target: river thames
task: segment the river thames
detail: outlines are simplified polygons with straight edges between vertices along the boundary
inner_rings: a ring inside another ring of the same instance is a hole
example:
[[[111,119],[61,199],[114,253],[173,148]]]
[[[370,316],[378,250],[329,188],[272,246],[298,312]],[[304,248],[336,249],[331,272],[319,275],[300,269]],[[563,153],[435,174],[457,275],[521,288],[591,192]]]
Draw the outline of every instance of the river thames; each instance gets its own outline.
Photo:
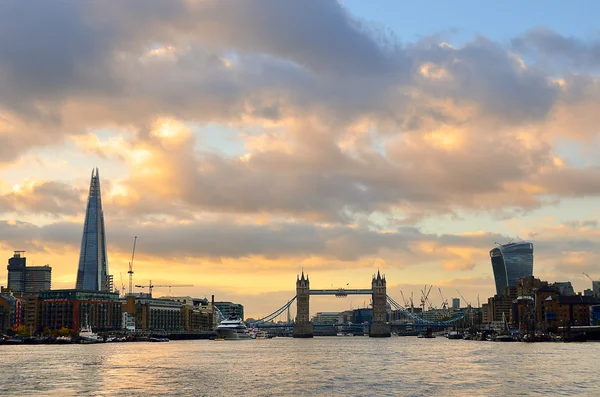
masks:
[[[329,396],[335,395],[360,396],[600,396],[597,366],[600,343],[501,343],[407,337],[372,339],[365,337],[318,337],[313,339],[276,338],[267,340],[229,341],[173,341],[166,343],[112,343],[92,345],[61,345],[1,346],[0,395],[5,396]]]

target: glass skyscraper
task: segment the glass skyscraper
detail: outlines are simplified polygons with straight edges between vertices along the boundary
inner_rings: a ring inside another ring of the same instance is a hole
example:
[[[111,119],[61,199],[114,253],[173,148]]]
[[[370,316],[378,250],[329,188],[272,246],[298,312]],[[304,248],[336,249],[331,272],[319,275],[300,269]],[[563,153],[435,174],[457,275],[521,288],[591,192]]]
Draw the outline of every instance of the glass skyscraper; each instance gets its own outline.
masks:
[[[97,167],[92,173],[83,232],[77,277],[76,286],[76,290],[101,291],[111,291],[112,287],[108,269],[104,220],[102,208],[99,174]]]
[[[490,253],[496,288],[497,295],[504,295],[506,286],[515,287],[518,279],[527,276],[533,276],[533,244],[529,242],[519,242],[502,245],[491,250]]]

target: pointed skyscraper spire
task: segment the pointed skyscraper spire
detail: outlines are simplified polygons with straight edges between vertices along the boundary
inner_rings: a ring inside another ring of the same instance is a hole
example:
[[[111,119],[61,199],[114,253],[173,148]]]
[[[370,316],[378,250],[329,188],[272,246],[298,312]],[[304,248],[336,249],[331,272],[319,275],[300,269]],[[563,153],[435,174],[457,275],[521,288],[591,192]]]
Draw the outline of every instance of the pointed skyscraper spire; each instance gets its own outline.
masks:
[[[101,198],[99,174],[98,168],[94,168],[92,172],[90,187],[86,210],[77,277],[76,285],[76,289],[83,290],[110,291],[111,288],[108,277],[108,267],[105,232],[104,221]]]

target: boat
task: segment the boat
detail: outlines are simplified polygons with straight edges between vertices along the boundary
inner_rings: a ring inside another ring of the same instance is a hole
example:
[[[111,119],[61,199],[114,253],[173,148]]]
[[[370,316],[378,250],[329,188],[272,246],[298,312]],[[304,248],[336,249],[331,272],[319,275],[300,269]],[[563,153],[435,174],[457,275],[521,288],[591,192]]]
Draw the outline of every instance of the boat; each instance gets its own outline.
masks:
[[[71,344],[72,342],[72,340],[70,336],[58,336],[56,339],[55,343],[60,344]]]
[[[88,325],[87,316],[86,314],[86,319],[85,324],[81,329],[79,333],[79,337],[80,343],[88,344],[93,343],[97,343],[104,342],[104,339],[92,331],[91,327]]]
[[[245,323],[238,317],[229,317],[228,319],[224,320],[218,325],[216,329],[217,337],[226,340],[240,340],[253,339]]]
[[[255,334],[255,339],[258,340],[262,340],[266,339],[266,334],[262,331],[260,331]]]
[[[450,331],[446,336],[447,339],[463,339],[463,335],[457,331]]]
[[[492,340],[498,342],[513,342],[517,341],[517,337],[516,339],[513,335],[508,335],[504,334],[506,335],[499,335],[495,336]]]
[[[162,338],[158,337],[149,337],[149,341],[152,342],[169,342],[169,339],[165,337]]]

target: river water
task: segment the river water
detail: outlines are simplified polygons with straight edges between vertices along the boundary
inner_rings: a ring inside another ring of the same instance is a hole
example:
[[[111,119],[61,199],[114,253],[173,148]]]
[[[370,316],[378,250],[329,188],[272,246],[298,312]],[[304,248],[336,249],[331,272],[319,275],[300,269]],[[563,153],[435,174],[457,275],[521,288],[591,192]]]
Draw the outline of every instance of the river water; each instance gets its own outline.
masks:
[[[408,337],[373,339],[366,337],[319,337],[312,339],[275,338],[267,340],[229,341],[171,341],[167,343],[112,343],[93,345],[68,345],[0,346],[0,396],[290,396],[518,396],[560,395],[600,396],[599,365],[600,343],[502,343]]]

